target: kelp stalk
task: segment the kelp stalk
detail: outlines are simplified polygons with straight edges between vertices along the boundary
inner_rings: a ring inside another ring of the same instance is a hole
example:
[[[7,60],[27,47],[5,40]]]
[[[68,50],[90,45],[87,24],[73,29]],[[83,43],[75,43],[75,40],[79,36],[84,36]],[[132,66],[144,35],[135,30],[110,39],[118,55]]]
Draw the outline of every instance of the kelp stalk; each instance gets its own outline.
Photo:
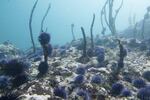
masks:
[[[82,34],[83,36],[83,42],[84,40],[83,44],[84,42],[83,47],[83,57],[86,57],[87,55],[87,51],[86,53],[87,48],[87,44],[85,32],[83,27],[81,27]]]
[[[95,20],[95,14],[93,14],[93,18],[90,30],[91,36],[91,49],[94,50],[94,45],[93,32],[93,28]]]
[[[116,11],[113,17],[114,8],[113,10],[114,5],[114,1],[116,0],[106,0],[106,1],[102,10],[103,10],[105,19],[105,21],[112,34],[112,35],[116,35],[117,34],[116,29],[116,23],[115,25],[116,19],[117,17],[119,12],[123,5],[123,0],[122,0],[120,5],[118,9],[116,9]],[[107,12],[106,11],[108,5],[108,15],[107,17]]]
[[[73,38],[73,41],[77,40],[76,39],[74,33],[74,24],[71,24],[71,30]]]
[[[104,26],[103,17],[105,17],[104,14],[104,10],[105,4],[101,11],[101,17],[100,15],[101,19],[101,23],[102,29],[101,33],[104,37],[106,30],[106,28]]]
[[[31,40],[33,47],[33,51],[35,54],[36,49],[33,37],[32,24],[33,13],[34,13],[36,6],[38,2],[38,0],[35,1],[37,2],[35,2],[31,11],[31,12],[29,20],[29,27]]]
[[[83,53],[82,56],[77,60],[81,63],[86,63],[90,60],[87,55],[87,44],[85,32],[83,27],[81,27],[81,29],[83,37]]]
[[[41,32],[43,32],[43,30],[44,22],[48,14],[51,7],[51,6],[50,2],[49,5],[44,16],[43,17],[42,21],[41,22]]]

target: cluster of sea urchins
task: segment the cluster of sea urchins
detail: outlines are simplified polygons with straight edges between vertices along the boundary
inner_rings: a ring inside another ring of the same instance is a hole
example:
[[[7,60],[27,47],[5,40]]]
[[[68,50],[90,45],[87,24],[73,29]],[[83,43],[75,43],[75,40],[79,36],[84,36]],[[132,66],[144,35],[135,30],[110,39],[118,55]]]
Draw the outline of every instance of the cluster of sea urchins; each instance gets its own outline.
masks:
[[[41,32],[38,38],[39,41],[43,49],[44,58],[44,62],[43,60],[39,65],[38,69],[39,71],[39,75],[41,75],[45,74],[48,70],[48,64],[47,59],[48,61],[48,56],[51,55],[52,51],[52,47],[50,43],[49,43],[51,39],[51,38],[50,34],[45,32]]]
[[[5,67],[2,67],[1,70],[4,75],[1,75],[0,78],[0,89],[5,89],[10,86],[11,84],[12,88],[17,87],[27,82],[28,80],[28,76],[26,72],[28,71],[28,67],[29,67],[27,64],[19,59],[13,59],[5,63],[5,65],[4,65]]]

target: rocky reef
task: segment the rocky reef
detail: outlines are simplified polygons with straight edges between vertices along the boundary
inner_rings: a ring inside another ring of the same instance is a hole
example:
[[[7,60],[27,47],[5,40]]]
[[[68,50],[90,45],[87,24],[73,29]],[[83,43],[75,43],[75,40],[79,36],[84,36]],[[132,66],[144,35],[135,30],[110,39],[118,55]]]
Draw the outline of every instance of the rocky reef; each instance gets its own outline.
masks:
[[[47,61],[48,67],[47,72],[42,77],[38,77],[39,69],[38,69],[41,62],[44,58],[43,54],[42,49],[37,48],[36,53],[32,54],[31,55],[30,50],[24,53],[15,48],[12,44],[0,44],[0,50],[1,54],[0,59],[7,60],[4,64],[4,60],[0,65],[1,70],[0,83],[0,93],[1,95],[0,100],[62,100],[122,100],[150,100],[150,90],[149,86],[150,78],[150,54],[149,45],[147,45],[150,41],[140,41],[133,39],[120,38],[122,44],[124,49],[126,49],[126,53],[123,62],[124,66],[120,68],[118,62],[120,58],[121,52],[119,47],[118,42],[115,37],[111,37],[99,38],[95,39],[94,44],[95,42],[94,54],[91,58],[89,55],[89,60],[85,63],[81,63],[79,60],[82,55],[82,40],[80,39],[70,43],[63,46],[53,46],[53,52],[48,56]],[[87,43],[87,47],[89,47],[90,43]],[[47,66],[47,65],[43,64],[42,66]],[[24,59],[26,59],[26,63]],[[78,48],[81,47],[81,49]]]

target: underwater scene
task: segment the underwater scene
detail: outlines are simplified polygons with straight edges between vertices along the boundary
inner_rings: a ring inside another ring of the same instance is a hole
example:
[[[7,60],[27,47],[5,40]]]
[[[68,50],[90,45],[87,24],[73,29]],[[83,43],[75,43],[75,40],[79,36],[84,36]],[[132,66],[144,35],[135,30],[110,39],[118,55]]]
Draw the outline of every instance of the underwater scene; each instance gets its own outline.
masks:
[[[150,0],[0,0],[0,100],[150,100]]]

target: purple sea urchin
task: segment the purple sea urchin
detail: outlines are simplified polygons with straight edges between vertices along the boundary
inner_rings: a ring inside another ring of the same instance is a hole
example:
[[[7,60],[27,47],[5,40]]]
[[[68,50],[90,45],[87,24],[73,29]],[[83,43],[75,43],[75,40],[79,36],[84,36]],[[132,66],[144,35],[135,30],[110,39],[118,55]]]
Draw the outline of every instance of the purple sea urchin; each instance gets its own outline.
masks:
[[[100,47],[95,47],[95,55],[104,54],[105,52],[104,48]]]
[[[127,75],[126,74],[123,78],[124,80],[130,83],[132,83],[132,77]]]
[[[94,75],[91,80],[91,83],[100,84],[102,80],[101,81],[101,76],[99,75]]]
[[[9,84],[10,82],[9,77],[5,76],[0,76],[0,89],[2,89],[6,88]]]
[[[54,95],[62,98],[65,99],[67,98],[67,92],[66,92],[64,87],[58,87],[54,89]]]
[[[100,63],[104,62],[105,58],[105,50],[104,49],[100,47],[96,47],[95,50],[95,54],[97,57],[97,61]]]
[[[8,93],[0,96],[0,100],[17,100],[19,96],[19,94],[12,93]]]
[[[25,74],[21,74],[23,75],[19,75],[14,78],[12,82],[13,83],[13,87],[17,87],[27,82],[28,80],[28,76]]]
[[[49,34],[45,32],[43,32],[39,35],[38,39],[39,37],[39,41],[41,45],[45,45],[49,43],[51,38]]]
[[[142,88],[146,86],[146,82],[142,79],[134,79],[136,80],[132,80],[134,81],[132,82],[135,87],[138,88]]]
[[[49,56],[51,56],[53,49],[51,44],[48,44],[48,51],[47,52]]]
[[[150,86],[148,86],[144,88],[141,88],[138,92],[137,97],[141,100],[150,100]]]
[[[85,73],[85,69],[82,65],[80,68],[79,66],[76,70],[76,74],[79,74],[84,75]]]
[[[74,83],[79,84],[83,83],[84,79],[84,76],[83,75],[79,75],[75,77],[74,82]]]
[[[128,89],[123,89],[121,93],[122,96],[124,97],[128,97],[132,95],[132,92]]]
[[[142,78],[144,78],[149,81],[150,81],[150,71],[145,71],[142,76],[144,77]]]
[[[77,94],[79,96],[85,96],[86,95],[86,91],[82,89],[78,89]]]
[[[120,83],[115,83],[112,85],[111,94],[114,96],[120,95],[122,91],[124,88],[124,86]]]
[[[3,70],[4,70],[4,72],[6,75],[15,76],[19,75],[25,72],[25,71],[28,67],[27,64],[26,64],[23,62],[17,59],[13,59],[15,60],[10,60],[7,64]]]
[[[52,52],[52,47],[50,43],[49,45],[49,43],[51,39],[50,34],[46,33],[47,32],[42,32],[39,36],[39,41],[43,49],[44,57],[44,61],[47,62],[49,54],[50,56]]]
[[[2,68],[6,66],[8,62],[7,60],[1,60],[0,63],[0,67],[2,67]]]
[[[87,51],[87,55],[90,57],[94,56],[93,55],[93,49],[91,48],[90,47]]]
[[[40,62],[39,66],[38,67],[39,74],[42,75],[46,73],[47,73],[48,69],[48,67],[49,67],[47,62]]]

